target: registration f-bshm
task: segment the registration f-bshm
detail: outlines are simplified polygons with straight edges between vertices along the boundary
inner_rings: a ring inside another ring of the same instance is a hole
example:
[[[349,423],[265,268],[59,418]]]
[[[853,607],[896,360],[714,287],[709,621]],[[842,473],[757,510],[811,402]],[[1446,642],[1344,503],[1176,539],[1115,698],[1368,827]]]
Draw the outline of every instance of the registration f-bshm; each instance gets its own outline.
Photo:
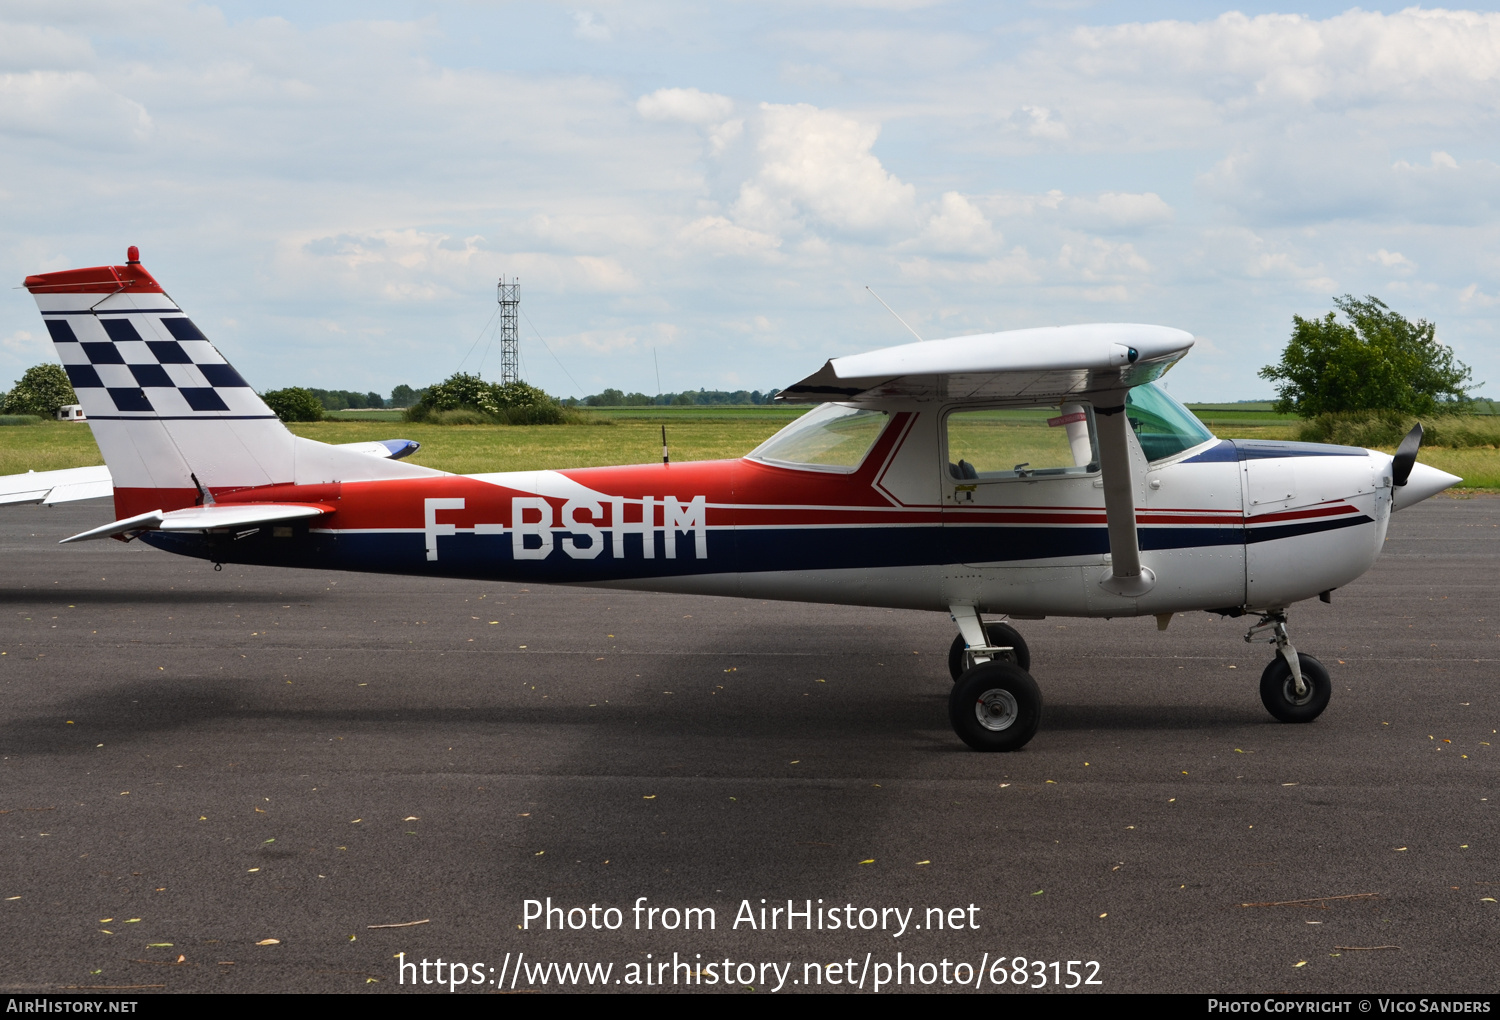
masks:
[[[143,267],[133,247],[126,264],[48,273],[26,278],[109,468],[117,520],[64,541],[113,537],[211,561],[621,588],[944,611],[959,629],[950,652],[950,719],[960,739],[977,750],[1016,750],[1037,732],[1042,702],[1022,635],[996,616],[1158,617],[1194,610],[1258,617],[1252,629],[1276,645],[1259,687],[1266,709],[1283,722],[1309,722],[1326,707],[1332,690],[1327,670],[1287,636],[1287,607],[1346,585],[1373,566],[1392,514],[1461,480],[1416,461],[1420,426],[1393,456],[1360,448],[1217,438],[1155,382],[1194,344],[1188,332],[1150,325],[1097,324],[1021,330],[910,344],[837,359],[779,394],[778,400],[819,405],[741,459],[460,476],[294,437]]]

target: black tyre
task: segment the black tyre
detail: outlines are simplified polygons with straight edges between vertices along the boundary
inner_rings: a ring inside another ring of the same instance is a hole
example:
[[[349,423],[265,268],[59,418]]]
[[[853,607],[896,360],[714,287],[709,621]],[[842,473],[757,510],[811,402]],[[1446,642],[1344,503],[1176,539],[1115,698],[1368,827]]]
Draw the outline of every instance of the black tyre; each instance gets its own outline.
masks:
[[[1307,690],[1303,695],[1297,696],[1295,681],[1289,664],[1278,651],[1276,658],[1264,669],[1260,683],[1260,695],[1267,710],[1279,721],[1290,723],[1306,723],[1316,719],[1328,705],[1331,695],[1331,680],[1326,667],[1314,657],[1299,653],[1299,665]]]
[[[1030,655],[1025,640],[1015,628],[1000,622],[984,623],[986,639],[991,646],[1012,646],[1012,651],[998,654],[994,661],[1005,661],[1029,671]],[[971,665],[968,661],[964,639],[961,634],[956,636],[949,653],[949,669],[953,680],[957,681]]]
[[[1040,724],[1042,701],[1039,688],[1028,672],[1009,662],[992,661],[977,665],[965,672],[951,690],[949,707],[950,721],[956,733],[967,745],[976,750],[1005,752],[1019,750],[1034,736]]]

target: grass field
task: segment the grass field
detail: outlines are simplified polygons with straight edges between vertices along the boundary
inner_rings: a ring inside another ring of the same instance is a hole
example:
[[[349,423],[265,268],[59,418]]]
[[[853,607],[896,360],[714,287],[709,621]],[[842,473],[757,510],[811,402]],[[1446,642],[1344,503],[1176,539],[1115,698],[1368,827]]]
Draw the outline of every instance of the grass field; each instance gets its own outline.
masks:
[[[34,425],[0,427],[0,475],[104,464],[93,438],[89,428],[86,424],[44,421]]]
[[[364,423],[342,422],[301,423],[288,426],[299,435],[329,444],[397,437],[411,439],[424,445],[409,461],[456,473],[599,466],[660,461],[662,425],[655,421],[605,420],[597,424],[540,426],[446,426],[409,423]],[[791,415],[777,418],[738,420],[706,416],[698,419],[682,416],[666,423],[669,451],[674,462],[740,457],[795,417]]]
[[[599,466],[660,461],[662,420],[631,420],[602,418],[597,424],[549,426],[443,426],[387,421],[330,421],[289,425],[295,434],[331,444],[398,438],[413,439],[423,446],[409,461],[456,473]],[[797,411],[741,417],[671,415],[665,419],[670,455],[675,462],[741,457],[797,416]],[[39,425],[0,427],[0,474],[101,464],[102,460],[87,425],[45,422]]]
[[[657,462],[661,453],[661,426],[665,424],[673,462],[741,457],[801,413],[799,409],[776,407],[706,407],[608,409],[592,412],[594,424],[553,426],[435,426],[384,420],[384,415],[399,416],[399,412],[343,412],[339,420],[291,425],[296,434],[331,444],[401,437],[424,444],[411,461],[457,473],[595,466]],[[102,460],[87,425],[45,422],[36,425],[0,427],[0,474],[100,464]],[[1422,462],[1463,477],[1468,489],[1500,490],[1500,450],[1492,448],[1453,449],[1428,447],[1419,455]],[[1295,439],[1296,420],[1243,412],[1248,420],[1209,425],[1222,438]],[[1216,423],[1215,410],[1202,408],[1199,416]],[[350,419],[355,415],[380,414],[382,419]],[[1035,424],[1018,420],[1017,429],[1037,428]],[[1047,412],[1035,412],[1039,424]]]

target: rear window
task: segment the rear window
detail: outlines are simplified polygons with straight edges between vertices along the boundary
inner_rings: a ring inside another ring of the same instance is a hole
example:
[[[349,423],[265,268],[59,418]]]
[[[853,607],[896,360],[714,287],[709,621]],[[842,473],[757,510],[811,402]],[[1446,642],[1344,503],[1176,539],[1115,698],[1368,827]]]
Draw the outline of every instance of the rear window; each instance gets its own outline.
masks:
[[[752,459],[786,467],[835,472],[851,472],[857,469],[889,421],[888,412],[840,404],[822,404],[779,432],[747,455]]]

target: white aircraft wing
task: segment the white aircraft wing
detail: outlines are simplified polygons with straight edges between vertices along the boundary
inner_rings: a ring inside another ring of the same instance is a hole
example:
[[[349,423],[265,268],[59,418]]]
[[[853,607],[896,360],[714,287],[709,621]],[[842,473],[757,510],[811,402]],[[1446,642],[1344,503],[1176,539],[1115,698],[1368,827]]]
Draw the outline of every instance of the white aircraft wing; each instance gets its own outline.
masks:
[[[112,496],[113,483],[107,466],[95,466],[26,473],[0,477],[0,505],[13,504],[37,504],[50,505],[56,503]]]
[[[401,439],[341,444],[333,444],[342,448],[366,453],[376,457],[399,460],[418,450],[421,444],[416,441]]]
[[[791,402],[852,402],[897,398],[932,399],[949,401],[1058,400],[1087,393],[1120,391],[1156,378],[1191,349],[1194,341],[1190,333],[1166,327],[1134,324],[1089,324],[974,335],[898,346],[830,360],[818,372],[778,393],[776,400]]]
[[[113,483],[108,467],[101,465],[0,476],[0,506],[11,504],[51,504],[113,496]],[[335,445],[382,458],[401,459],[420,448],[418,442],[402,439]]]

